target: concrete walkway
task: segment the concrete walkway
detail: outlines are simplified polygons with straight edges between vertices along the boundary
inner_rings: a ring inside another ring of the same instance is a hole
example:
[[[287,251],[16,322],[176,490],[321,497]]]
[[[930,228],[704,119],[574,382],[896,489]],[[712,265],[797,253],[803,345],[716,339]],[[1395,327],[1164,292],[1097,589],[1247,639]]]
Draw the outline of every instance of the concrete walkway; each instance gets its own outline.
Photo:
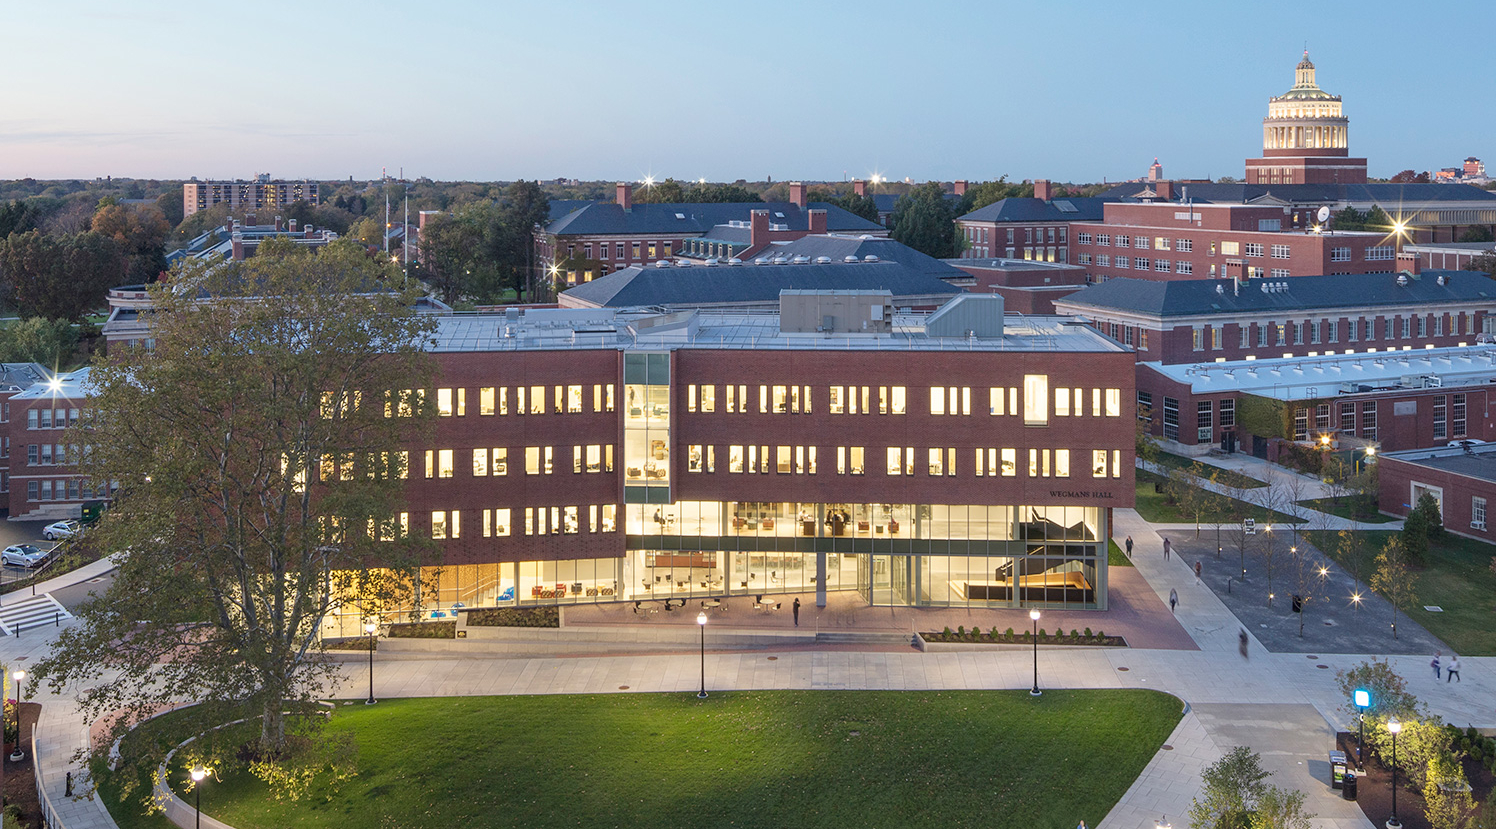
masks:
[[[1333,493],[1320,479],[1241,453],[1226,455],[1212,453],[1192,459],[1208,466],[1231,471],[1265,482],[1268,486],[1234,490],[1222,485],[1201,481],[1200,486],[1209,491],[1241,498],[1251,503],[1304,519],[1306,527],[1318,530],[1367,529],[1401,530],[1403,522],[1399,520],[1378,524],[1365,524],[1302,506],[1299,502],[1331,497]],[[1167,476],[1169,468],[1139,461],[1139,468]]]
[[[1133,536],[1135,573],[1146,587],[1136,600],[1166,604],[1170,586],[1184,585],[1176,620],[1199,650],[1175,647],[1158,649],[1040,648],[1038,669],[1041,688],[1152,688],[1180,696],[1191,708],[1167,743],[1097,829],[1147,829],[1162,815],[1180,827],[1199,786],[1198,771],[1236,744],[1250,745],[1276,773],[1272,783],[1306,790],[1319,827],[1362,829],[1371,826],[1354,805],[1335,799],[1322,766],[1333,728],[1349,725],[1334,674],[1366,659],[1360,655],[1269,654],[1250,639],[1248,660],[1238,655],[1238,620],[1206,587],[1195,588],[1190,565],[1178,557],[1162,558],[1162,538],[1132,510],[1116,511],[1116,539]],[[1027,649],[920,653],[910,650],[813,650],[797,647],[709,653],[705,668],[707,689],[1025,689],[1033,682],[1033,654]],[[374,688],[379,697],[564,693],[695,693],[703,671],[697,654],[655,653],[596,656],[472,657],[392,659],[388,653],[375,657]],[[115,825],[93,802],[62,799],[63,773],[72,768],[71,753],[86,745],[86,730],[72,702],[43,693],[35,699],[46,704],[38,740],[38,758],[48,789],[67,829],[105,829]],[[1393,666],[1434,712],[1459,725],[1496,726],[1496,658],[1468,658],[1461,685],[1433,684],[1422,655],[1390,658]],[[0,658],[13,663],[38,656],[50,641],[39,635],[22,639],[0,638]],[[364,659],[343,662],[341,697],[361,699],[369,679]],[[70,576],[80,581],[99,575],[86,569]]]

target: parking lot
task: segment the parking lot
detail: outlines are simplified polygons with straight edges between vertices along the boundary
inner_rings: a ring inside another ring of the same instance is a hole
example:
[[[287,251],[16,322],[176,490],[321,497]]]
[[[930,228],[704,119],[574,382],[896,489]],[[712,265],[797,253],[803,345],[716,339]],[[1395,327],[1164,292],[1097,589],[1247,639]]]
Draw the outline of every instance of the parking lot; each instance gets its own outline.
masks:
[[[51,522],[41,521],[0,521],[0,548],[18,544],[31,544],[44,551],[52,550],[59,542],[45,541],[42,536],[42,529]],[[6,584],[27,578],[31,571],[27,568],[4,564],[0,569],[0,585]]]

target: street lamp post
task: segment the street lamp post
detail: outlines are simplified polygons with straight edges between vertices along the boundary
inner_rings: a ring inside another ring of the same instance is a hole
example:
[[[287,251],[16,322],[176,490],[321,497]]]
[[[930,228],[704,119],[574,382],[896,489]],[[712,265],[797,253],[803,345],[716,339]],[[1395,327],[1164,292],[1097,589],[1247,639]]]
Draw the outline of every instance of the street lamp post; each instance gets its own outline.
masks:
[[[701,684],[697,699],[705,699],[708,695],[705,689],[704,658],[704,642],[705,628],[707,624],[707,617],[704,611],[701,611],[696,620],[701,631],[700,646]]]
[[[195,824],[198,829],[201,827],[201,792],[202,784],[210,772],[200,764],[192,768],[190,775],[194,785],[195,803]]]
[[[16,685],[18,703],[16,708],[17,728],[17,739],[16,744],[9,758],[13,763],[23,760],[25,756],[21,734],[21,727],[22,719],[19,705],[24,702],[23,682],[27,674],[25,670],[17,669],[11,673]]]
[[[364,624],[364,630],[369,635],[368,660],[369,684],[368,696],[365,702],[366,706],[377,703],[374,693],[374,653],[377,642],[376,636],[378,628],[377,623],[371,621]]]
[[[1353,703],[1360,711],[1358,720],[1357,765],[1358,771],[1364,771],[1364,719],[1366,710],[1369,706],[1370,700],[1368,691],[1363,689],[1356,689],[1353,693]]]
[[[1387,723],[1387,728],[1392,737],[1392,769],[1391,788],[1392,798],[1391,815],[1385,825],[1386,829],[1401,829],[1402,825],[1397,817],[1397,773],[1396,744],[1397,734],[1401,731],[1402,725],[1395,716],[1390,718]]]
[[[1033,685],[1030,692],[1031,696],[1037,696],[1042,695],[1042,691],[1039,689],[1037,681],[1037,624],[1041,615],[1039,609],[1032,609],[1029,614],[1033,624]]]

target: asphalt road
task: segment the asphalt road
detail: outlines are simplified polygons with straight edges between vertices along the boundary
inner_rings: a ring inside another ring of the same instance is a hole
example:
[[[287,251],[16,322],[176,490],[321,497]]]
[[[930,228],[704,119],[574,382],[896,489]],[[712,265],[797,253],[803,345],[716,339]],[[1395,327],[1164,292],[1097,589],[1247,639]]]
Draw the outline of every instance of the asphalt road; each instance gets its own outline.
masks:
[[[90,595],[97,593],[101,595],[106,591],[113,582],[115,571],[111,570],[98,577],[51,592],[51,596],[70,611],[75,607],[89,599]]]
[[[51,550],[57,542],[46,541],[42,536],[42,529],[51,522],[39,521],[16,521],[0,520],[0,548],[21,544],[31,544],[42,550]],[[30,571],[24,567],[5,565],[0,568],[0,583],[7,583],[26,578]]]

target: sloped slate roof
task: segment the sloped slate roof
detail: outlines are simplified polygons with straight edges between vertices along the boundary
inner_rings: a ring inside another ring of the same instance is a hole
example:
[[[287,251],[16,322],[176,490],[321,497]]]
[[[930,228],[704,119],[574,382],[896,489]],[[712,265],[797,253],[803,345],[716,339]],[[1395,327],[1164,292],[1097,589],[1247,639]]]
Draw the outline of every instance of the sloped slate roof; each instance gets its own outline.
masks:
[[[813,259],[823,256],[831,258],[833,264],[843,263],[846,256],[854,256],[861,260],[871,254],[880,260],[896,262],[916,271],[940,278],[966,278],[970,275],[954,265],[927,255],[895,240],[883,237],[863,237],[854,235],[812,235],[786,243],[772,244],[758,256],[807,256]]]
[[[1104,202],[1118,200],[1118,197],[1057,198],[1047,201],[1032,197],[1015,197],[1000,200],[959,217],[961,221],[1006,222],[1064,221],[1098,221],[1102,219]],[[1066,204],[1074,210],[1065,209]]]
[[[961,290],[914,268],[892,261],[871,263],[807,264],[673,267],[633,266],[571,289],[565,294],[602,307],[675,306],[776,302],[781,290],[888,290],[896,297],[958,294]]]
[[[553,211],[548,233],[574,235],[673,234],[684,233],[696,235],[733,221],[749,221],[752,209],[770,210],[770,221],[776,224],[787,224],[791,230],[806,230],[808,226],[807,209],[827,210],[827,230],[848,232],[879,231],[883,228],[843,209],[826,203],[810,202],[805,210],[786,202],[760,203],[716,203],[634,204],[628,212],[614,202],[593,202],[559,217]]]
[[[1397,285],[1397,274],[1363,274],[1293,277],[1286,279],[1250,279],[1235,293],[1229,280],[1201,280],[1157,281],[1117,277],[1088,287],[1056,302],[1070,305],[1136,312],[1162,317],[1210,314],[1235,314],[1386,305],[1426,304],[1436,306],[1450,302],[1496,301],[1496,281],[1473,271],[1426,271],[1408,280],[1408,285]],[[1286,283],[1286,290],[1263,292],[1262,285]],[[1448,276],[1444,285],[1438,285],[1438,275]]]
[[[1269,194],[1285,201],[1296,203],[1347,202],[1372,202],[1383,205],[1401,205],[1411,208],[1434,202],[1465,201],[1476,203],[1480,206],[1496,206],[1496,193],[1467,184],[1405,183],[1329,184],[1176,183],[1176,194],[1186,187],[1191,200],[1220,203],[1244,203]],[[1113,202],[1128,199],[1150,185],[1146,182],[1128,182],[1116,185],[1098,197]]]

